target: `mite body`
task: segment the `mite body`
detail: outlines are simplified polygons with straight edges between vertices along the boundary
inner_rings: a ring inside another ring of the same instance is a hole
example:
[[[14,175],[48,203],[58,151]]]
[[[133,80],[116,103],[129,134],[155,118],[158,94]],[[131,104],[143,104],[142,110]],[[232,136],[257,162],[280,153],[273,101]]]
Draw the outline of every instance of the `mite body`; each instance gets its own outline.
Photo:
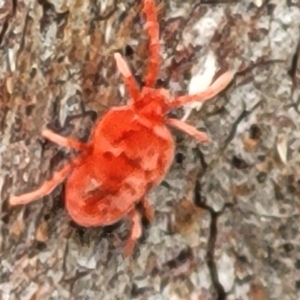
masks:
[[[90,142],[91,151],[77,169],[74,169],[67,182],[66,189],[67,208],[74,221],[83,226],[100,226],[113,224],[133,209],[135,204],[143,198],[149,189],[159,184],[163,179],[172,162],[174,155],[174,144],[172,136],[164,124],[154,123],[139,115],[131,107],[123,106],[124,107],[113,108],[105,115],[95,127]],[[147,203],[145,209],[147,214]],[[144,199],[143,204],[148,200]],[[149,211],[150,215],[154,213]]]
[[[148,70],[145,79],[145,86],[140,90],[125,61],[118,52],[114,55],[118,69],[122,76],[129,94],[128,105],[112,108],[95,124],[89,140],[86,144],[72,139],[63,137],[47,129],[42,130],[42,136],[62,146],[77,150],[80,153],[59,171],[54,173],[52,178],[44,183],[34,191],[18,196],[12,196],[9,200],[11,205],[27,204],[49,194],[55,187],[66,179],[65,198],[67,211],[73,220],[81,226],[104,226],[112,224],[127,216],[131,222],[131,233],[124,250],[127,255],[131,254],[137,240],[142,234],[139,214],[136,210],[136,204],[140,203],[146,218],[150,221],[154,218],[153,209],[150,205],[146,196],[150,189],[158,185],[163,179],[173,161],[175,145],[167,124],[192,136],[200,142],[209,142],[207,135],[182,121],[166,117],[170,110],[194,101],[205,101],[215,96],[229,84],[234,74],[229,71],[220,76],[206,91],[193,95],[181,96],[171,100],[167,90],[154,88],[160,63],[159,48],[159,31],[154,0],[143,0],[143,9],[146,19],[146,28],[150,37],[149,49]]]

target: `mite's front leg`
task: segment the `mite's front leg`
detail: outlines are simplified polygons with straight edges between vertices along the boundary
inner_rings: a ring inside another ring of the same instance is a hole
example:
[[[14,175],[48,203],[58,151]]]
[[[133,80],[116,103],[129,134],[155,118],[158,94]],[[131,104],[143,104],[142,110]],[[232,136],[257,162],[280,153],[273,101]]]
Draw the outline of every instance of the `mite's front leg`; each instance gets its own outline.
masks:
[[[118,69],[122,76],[124,82],[128,90],[129,95],[131,99],[129,100],[129,104],[133,103],[137,101],[139,97],[139,88],[136,81],[129,68],[126,62],[120,53],[115,53],[114,56],[117,66]]]
[[[149,56],[148,60],[147,73],[145,77],[145,85],[149,87],[153,87],[156,81],[159,71],[160,61],[161,63],[160,53],[159,30],[159,26],[157,18],[157,9],[155,6],[155,0],[143,0],[143,11],[146,17],[146,22],[145,26],[147,31],[150,38],[149,45]]]
[[[176,98],[172,100],[169,104],[169,108],[176,108],[195,101],[202,102],[204,102],[214,97],[227,87],[233,79],[235,74],[233,71],[228,71],[223,74],[205,90],[199,93],[192,95],[184,95]]]
[[[182,131],[198,140],[198,141],[202,143],[206,143],[210,141],[209,137],[203,132],[199,131],[193,126],[189,125],[186,123],[180,120],[169,118],[166,119],[166,124],[167,124],[174,127],[179,130]]]

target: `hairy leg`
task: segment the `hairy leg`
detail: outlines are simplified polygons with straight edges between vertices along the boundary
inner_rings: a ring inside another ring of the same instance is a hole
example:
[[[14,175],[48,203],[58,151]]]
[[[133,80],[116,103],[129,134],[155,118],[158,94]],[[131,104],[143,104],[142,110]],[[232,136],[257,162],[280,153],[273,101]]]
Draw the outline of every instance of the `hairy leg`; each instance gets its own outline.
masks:
[[[193,126],[189,125],[186,123],[180,120],[169,118],[166,119],[166,124],[167,124],[176,128],[181,131],[182,131],[198,140],[199,142],[204,143],[209,142],[210,140],[207,135],[203,132],[199,131]]]
[[[147,197],[143,197],[141,200],[141,203],[143,211],[148,222],[149,222],[153,221],[154,217],[154,212],[153,208],[149,202],[149,199]]]
[[[131,224],[130,235],[128,239],[124,248],[125,256],[131,256],[132,254],[137,241],[141,236],[142,234],[142,229],[140,215],[136,210],[135,208],[131,210],[128,215]]]
[[[160,51],[159,34],[159,25],[157,19],[157,13],[155,5],[155,0],[143,0],[143,11],[146,17],[146,22],[145,27],[147,31],[150,38],[149,44],[150,52],[148,65],[147,69],[147,73],[145,77],[145,85],[151,87],[155,84],[159,69],[160,61],[160,56],[159,49]]]
[[[193,95],[186,95],[176,98],[172,101],[170,101],[169,106],[170,108],[174,108],[182,106],[190,102],[197,101],[203,102],[208,100],[212,98],[222,91],[222,90],[226,88],[232,80],[234,76],[234,72],[230,71],[228,71],[220,76],[217,80],[204,91]]]
[[[48,129],[43,129],[42,134],[43,137],[61,146],[69,148],[72,148],[79,151],[84,151],[88,150],[88,146],[85,144],[71,138],[67,138],[57,134],[53,132]]]
[[[64,181],[67,176],[71,173],[74,167],[74,165],[78,163],[79,159],[78,157],[63,167],[62,169],[58,171],[53,174],[52,178],[46,181],[39,187],[35,190],[31,192],[27,193],[17,196],[11,196],[9,200],[9,204],[13,206],[16,205],[27,204],[34,201],[39,199],[46,195],[50,194],[54,189],[55,187]]]
[[[114,56],[117,66],[118,69],[122,76],[124,82],[128,90],[130,98],[135,102],[138,98],[139,94],[139,88],[126,62],[120,53],[115,53]]]

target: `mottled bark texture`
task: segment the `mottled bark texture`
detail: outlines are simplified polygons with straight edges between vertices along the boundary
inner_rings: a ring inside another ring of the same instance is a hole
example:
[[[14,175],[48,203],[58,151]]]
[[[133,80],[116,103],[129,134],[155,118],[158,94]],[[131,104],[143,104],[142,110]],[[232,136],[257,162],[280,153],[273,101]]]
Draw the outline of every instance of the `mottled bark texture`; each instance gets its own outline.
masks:
[[[100,0],[96,1],[75,0],[0,0],[0,114],[1,128],[0,154],[1,172],[0,176],[1,210],[0,299],[15,299],[227,299],[231,300],[242,299],[300,299],[300,161],[299,68],[300,0],[278,0],[202,1],[158,0],[163,61],[157,86],[168,87],[173,95],[186,93],[190,79],[201,69],[208,54],[216,56],[220,72],[232,68],[238,71],[235,81],[226,91],[202,107],[199,112],[193,111],[187,122],[207,131],[213,141],[209,146],[199,145],[190,138],[175,131],[177,151],[173,166],[162,185],[151,192],[150,197],[156,213],[155,221],[149,226],[132,259],[123,259],[122,246],[127,233],[127,220],[109,228],[83,229],[73,225],[63,208],[63,186],[58,187],[50,196],[24,207],[9,208],[7,202],[9,194],[32,190],[64,164],[71,153],[41,138],[41,129],[46,126],[63,135],[86,140],[96,117],[100,117],[108,108],[125,102],[127,96],[113,60],[113,52],[120,51],[125,55],[137,79],[141,84],[147,59],[147,39],[140,14],[141,8],[139,1]],[[177,117],[182,116],[182,110],[176,110]]]

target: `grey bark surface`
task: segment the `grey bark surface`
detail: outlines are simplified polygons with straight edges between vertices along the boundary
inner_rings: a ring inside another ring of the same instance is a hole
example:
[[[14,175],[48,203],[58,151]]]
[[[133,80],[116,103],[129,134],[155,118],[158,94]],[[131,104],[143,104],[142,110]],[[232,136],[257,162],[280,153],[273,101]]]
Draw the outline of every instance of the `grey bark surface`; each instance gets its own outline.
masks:
[[[0,182],[1,207],[0,298],[4,300],[23,299],[153,299],[229,300],[244,299],[255,300],[270,299],[295,300],[300,298],[300,105],[300,64],[298,59],[300,30],[300,0],[231,1],[221,4],[212,4],[207,1],[158,1],[163,60],[161,65],[159,85],[169,89],[172,95],[186,93],[191,79],[202,68],[209,52],[216,56],[220,73],[228,69],[237,70],[237,76],[229,88],[189,117],[187,122],[207,131],[212,141],[209,145],[200,145],[190,137],[175,131],[177,154],[170,171],[161,185],[148,195],[156,213],[154,222],[148,226],[133,258],[124,258],[122,245],[127,233],[127,220],[108,228],[83,229],[73,224],[64,210],[63,184],[48,196],[27,206],[10,208],[7,202],[9,195],[33,190],[66,162],[72,153],[41,138],[41,129],[47,127],[65,136],[71,136],[86,141],[96,116],[100,117],[110,106],[126,103],[127,95],[113,59],[113,53],[117,51],[128,54],[126,58],[138,81],[143,77],[147,59],[147,36],[143,27],[140,0],[117,1],[23,0],[17,1],[1,0],[0,5],[0,160],[1,167]],[[175,112],[178,118],[183,115],[180,109]]]

